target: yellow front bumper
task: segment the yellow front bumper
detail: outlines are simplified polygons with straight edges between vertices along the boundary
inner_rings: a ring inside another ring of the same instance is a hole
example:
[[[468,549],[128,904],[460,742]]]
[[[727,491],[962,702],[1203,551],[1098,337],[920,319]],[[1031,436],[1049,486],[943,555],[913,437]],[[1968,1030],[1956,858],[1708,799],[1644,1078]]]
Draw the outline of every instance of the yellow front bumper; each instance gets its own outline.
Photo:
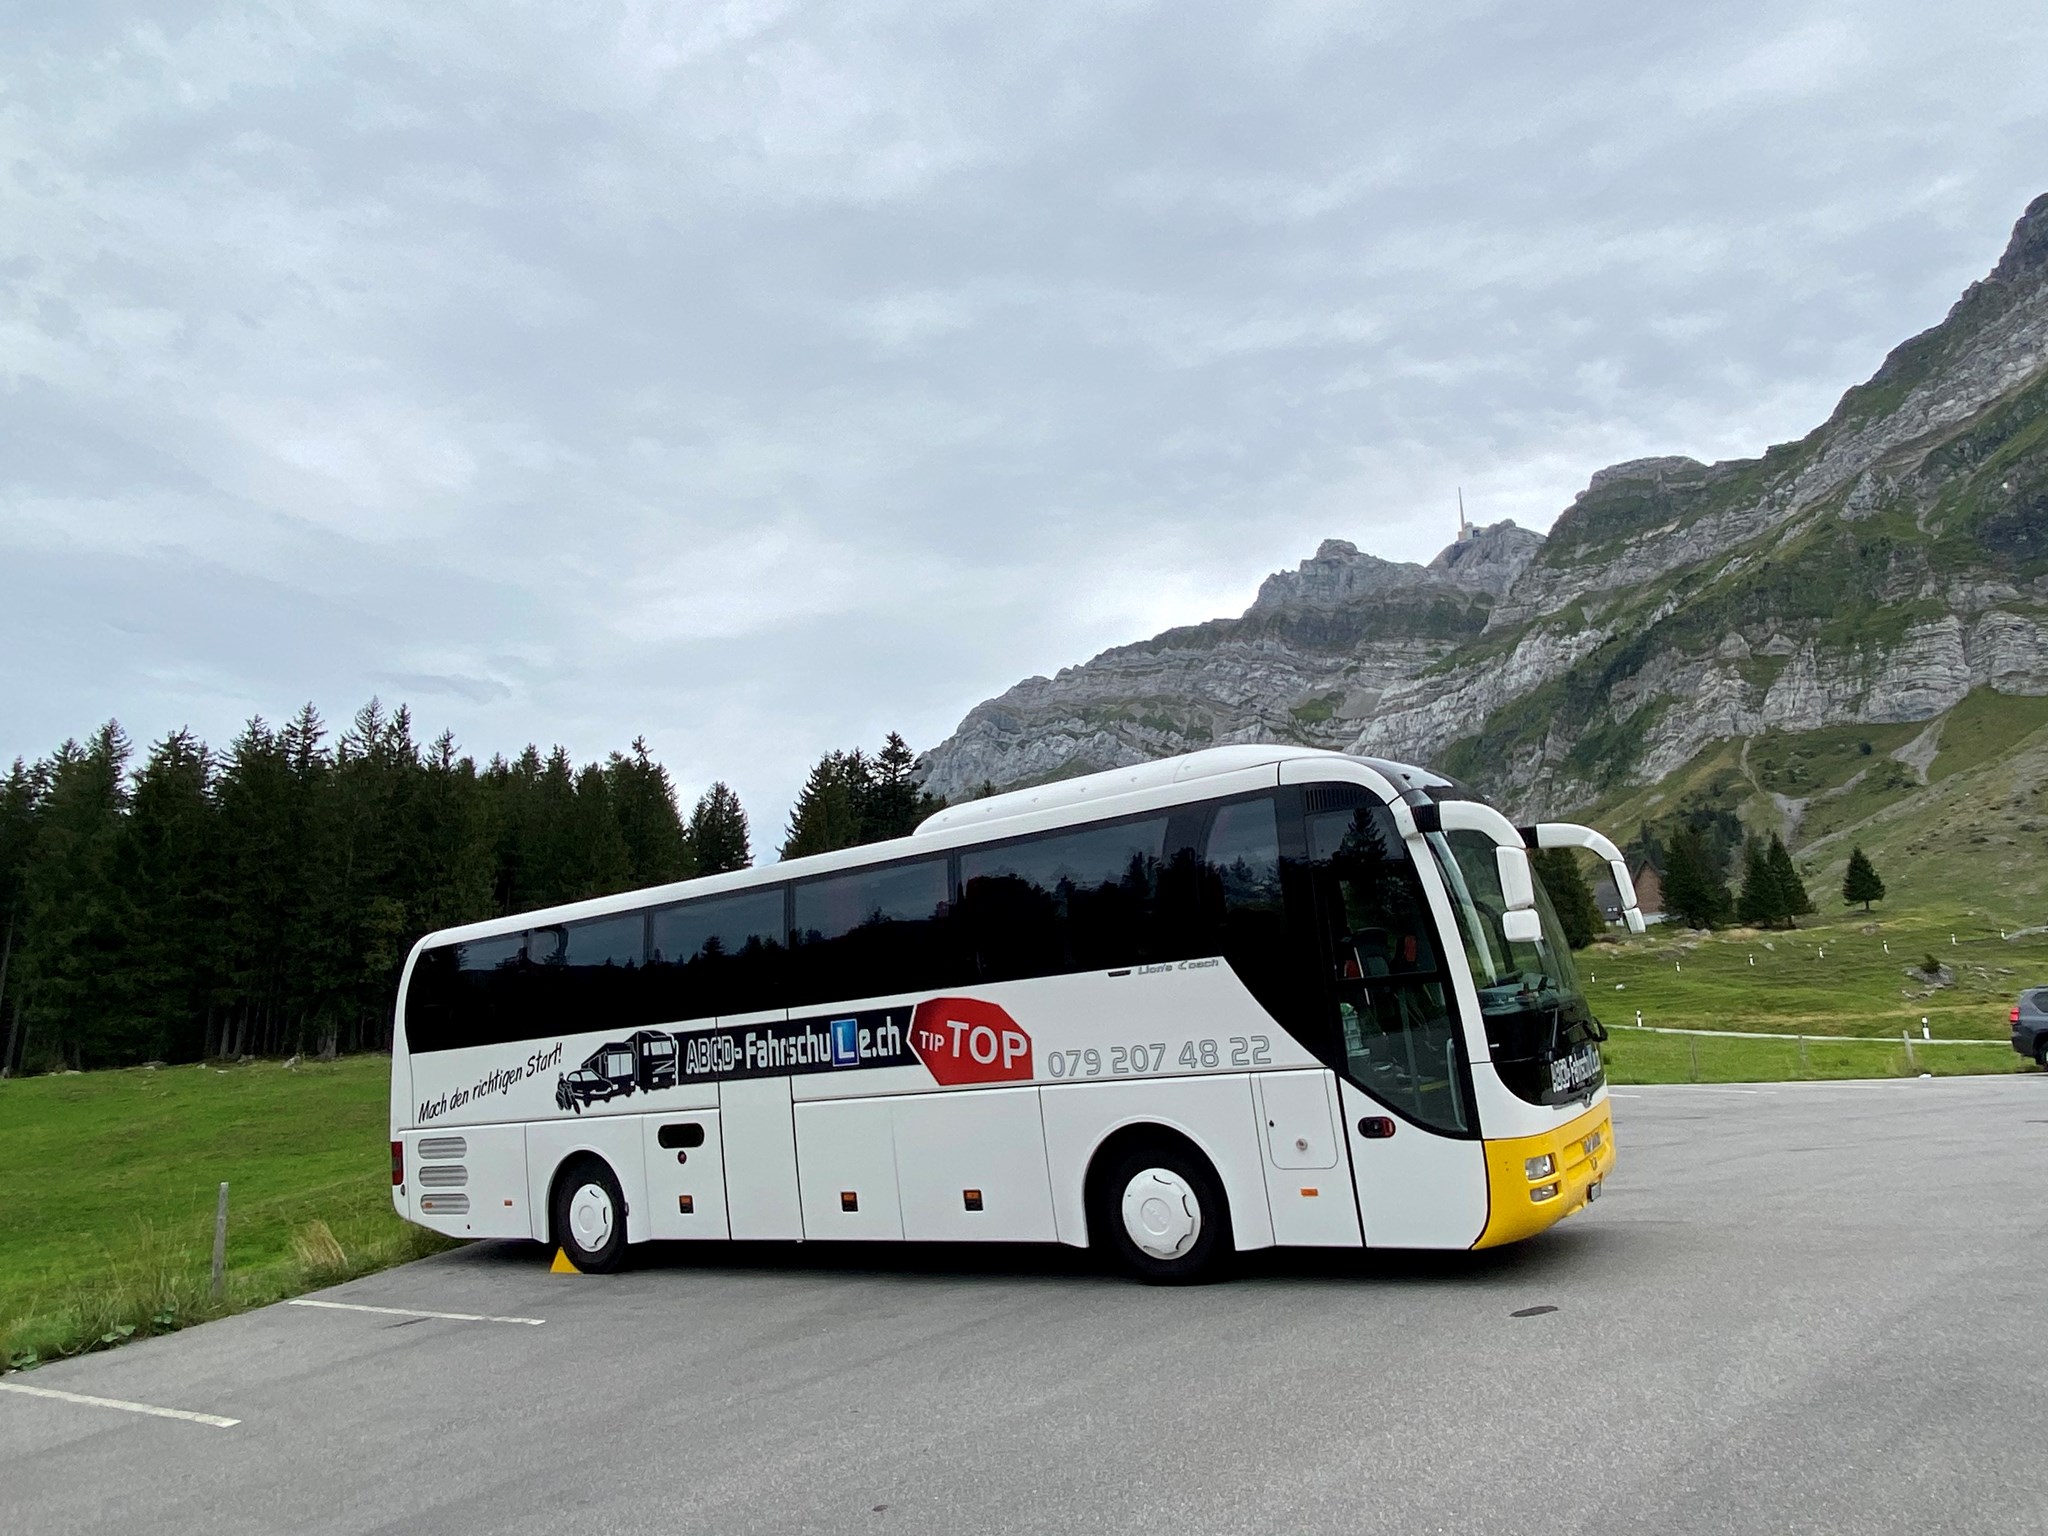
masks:
[[[1490,1202],[1489,1222],[1474,1248],[1498,1246],[1532,1236],[1587,1205],[1591,1186],[1605,1179],[1613,1165],[1614,1151],[1609,1107],[1603,1103],[1550,1132],[1530,1137],[1484,1141]],[[1556,1163],[1552,1173],[1530,1178],[1527,1163],[1548,1153]],[[1556,1194],[1541,1200],[1533,1198],[1544,1186],[1556,1184]]]

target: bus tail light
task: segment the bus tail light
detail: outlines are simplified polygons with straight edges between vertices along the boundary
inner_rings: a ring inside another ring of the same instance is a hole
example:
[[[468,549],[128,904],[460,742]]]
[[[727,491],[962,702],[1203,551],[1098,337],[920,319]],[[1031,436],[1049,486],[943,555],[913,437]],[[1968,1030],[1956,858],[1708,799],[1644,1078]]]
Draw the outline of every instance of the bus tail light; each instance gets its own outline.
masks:
[[[401,1187],[404,1183],[404,1150],[403,1141],[394,1140],[390,1143],[391,1151],[391,1177],[393,1187]]]
[[[2016,1025],[2020,1019],[2020,1008],[2016,1003],[2011,1010],[2009,1022]]]

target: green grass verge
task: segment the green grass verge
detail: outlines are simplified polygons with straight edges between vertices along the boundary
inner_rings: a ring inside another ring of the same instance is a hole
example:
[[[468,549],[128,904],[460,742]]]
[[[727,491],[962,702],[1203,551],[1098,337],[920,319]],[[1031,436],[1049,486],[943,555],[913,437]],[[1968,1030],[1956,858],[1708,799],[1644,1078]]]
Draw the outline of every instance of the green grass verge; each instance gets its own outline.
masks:
[[[2010,1009],[2022,987],[2048,984],[2048,934],[2002,940],[1999,926],[1980,913],[1940,905],[1903,911],[1844,912],[1837,900],[1833,912],[1808,918],[1794,931],[1727,930],[1710,935],[1658,925],[1642,938],[1597,943],[1577,957],[1594,1013],[1612,1028],[1637,1021],[1653,1026],[1773,1032],[1814,1036],[1897,1036],[1906,1029],[1917,1035],[1925,1018],[1935,1038],[2007,1042]],[[1949,985],[1935,985],[1920,969],[1930,955],[1950,972]]]
[[[0,1168],[8,1171],[0,1209],[0,1368],[23,1366],[170,1330],[325,1285],[449,1246],[444,1240],[396,1218],[389,1200],[387,1108],[389,1058],[368,1056],[286,1069],[276,1062],[48,1076],[0,1082]],[[210,1295],[211,1246],[218,1184],[231,1184],[225,1296]]]
[[[1604,1049],[1610,1085],[1678,1083],[1745,1083],[1991,1074],[2034,1070],[2033,1064],[2013,1052],[2008,1044],[1907,1047],[1901,1042],[1862,1042],[1816,1037],[1770,1040],[1731,1037],[1666,1035],[1624,1028],[1612,1031]]]

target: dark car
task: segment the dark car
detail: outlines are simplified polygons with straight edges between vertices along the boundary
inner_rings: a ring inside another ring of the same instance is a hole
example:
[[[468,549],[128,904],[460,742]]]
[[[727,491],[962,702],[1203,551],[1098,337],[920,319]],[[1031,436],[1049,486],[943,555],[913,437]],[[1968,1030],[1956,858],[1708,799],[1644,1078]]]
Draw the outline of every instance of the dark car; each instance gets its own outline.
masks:
[[[2048,1070],[2048,987],[2025,990],[2011,1012],[2012,1044],[2015,1051],[2034,1060]]]
[[[630,1082],[622,1084],[586,1066],[559,1077],[555,1098],[559,1108],[570,1109],[579,1114],[585,1104],[603,1101],[633,1091]]]

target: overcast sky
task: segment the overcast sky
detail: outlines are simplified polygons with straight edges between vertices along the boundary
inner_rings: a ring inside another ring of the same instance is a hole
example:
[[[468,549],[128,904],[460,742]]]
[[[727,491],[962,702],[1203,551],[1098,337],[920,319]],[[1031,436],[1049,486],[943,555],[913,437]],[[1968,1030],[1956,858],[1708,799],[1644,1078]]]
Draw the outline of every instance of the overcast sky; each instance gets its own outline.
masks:
[[[796,783],[818,752],[900,730],[922,749],[990,693],[1168,625],[1242,610],[1262,577],[1340,536],[1389,557],[1427,559],[1451,534],[1458,485],[1475,519],[1545,527],[1600,465],[1645,454],[1749,455],[1816,425],[1840,394],[1992,265],[2025,202],[2048,187],[2048,9],[2035,0],[1977,4],[1133,4],[487,4],[366,0],[333,6],[16,5],[0,21],[0,758],[40,753],[114,715],[142,742],[186,724],[219,745],[253,712],[277,719],[309,697],[337,721],[374,692],[480,755],[558,740],[586,760],[644,733],[690,798],[716,776],[737,786],[771,852]]]

